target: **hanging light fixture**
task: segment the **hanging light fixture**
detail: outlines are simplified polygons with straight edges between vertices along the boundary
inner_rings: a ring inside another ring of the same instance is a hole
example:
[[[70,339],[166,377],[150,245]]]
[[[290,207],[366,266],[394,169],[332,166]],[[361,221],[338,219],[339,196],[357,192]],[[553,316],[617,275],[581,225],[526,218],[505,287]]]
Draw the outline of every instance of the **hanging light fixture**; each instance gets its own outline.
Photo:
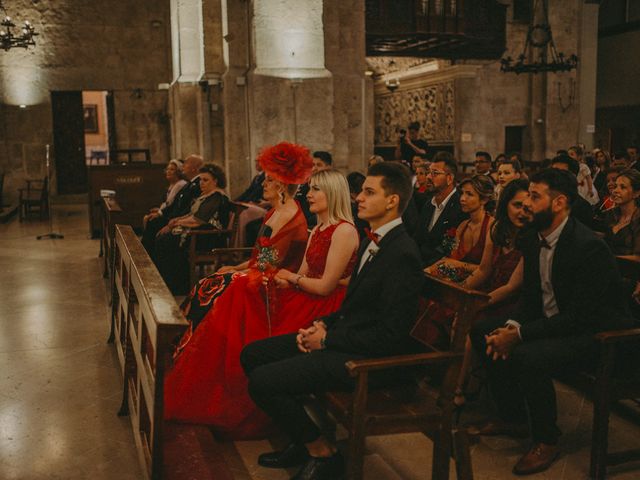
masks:
[[[6,51],[12,48],[23,48],[27,49],[31,46],[35,46],[35,42],[34,37],[39,35],[29,21],[25,21],[19,33],[14,33],[16,25],[9,16],[1,0],[0,1],[0,15],[2,15],[0,23],[0,48]]]
[[[528,30],[525,46],[523,51],[515,62],[510,56],[501,59],[501,71],[505,73],[512,72],[517,74],[524,73],[557,72],[567,72],[577,68],[578,58],[574,53],[567,58],[562,52],[558,52],[555,45],[548,17],[548,0],[536,0],[532,14],[532,20]],[[543,14],[543,18],[542,23],[534,24],[535,14],[540,3],[542,4]],[[533,49],[537,49],[537,57],[532,55],[532,61],[528,61]]]

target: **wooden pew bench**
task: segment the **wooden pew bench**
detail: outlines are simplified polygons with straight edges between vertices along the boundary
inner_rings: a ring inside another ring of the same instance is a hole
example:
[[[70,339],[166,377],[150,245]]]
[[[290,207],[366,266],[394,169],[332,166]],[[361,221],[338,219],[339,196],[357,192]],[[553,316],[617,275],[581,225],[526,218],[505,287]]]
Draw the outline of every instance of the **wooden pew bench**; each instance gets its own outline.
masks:
[[[113,258],[115,231],[115,225],[118,223],[123,223],[121,217],[122,209],[115,198],[107,197],[102,197],[102,230],[100,240],[100,249],[99,256],[103,258],[103,278],[107,278],[111,275],[111,271],[113,262]]]
[[[595,336],[600,348],[600,358],[594,375],[590,372],[585,375],[593,382],[593,399],[594,405],[590,470],[590,478],[596,480],[605,480],[607,471],[607,467],[640,460],[640,448],[619,452],[608,452],[608,437],[610,410],[620,400],[640,398],[640,338],[640,327],[625,330],[602,332]],[[640,279],[640,256],[618,256],[617,261],[623,277],[634,283]]]
[[[467,289],[426,273],[427,281],[426,291],[430,299],[434,298],[457,313],[449,352],[433,350],[425,353],[347,362],[346,367],[357,382],[354,393],[332,392],[318,398],[336,421],[345,426],[349,434],[347,479],[358,480],[363,479],[363,458],[366,436],[373,435],[420,432],[429,437],[433,442],[433,459],[430,478],[425,471],[425,478],[436,480],[445,480],[449,478],[449,460],[452,456],[455,460],[458,480],[471,480],[473,476],[466,430],[456,428],[453,421],[455,406],[453,402],[456,383],[464,355],[465,340],[473,320],[480,309],[488,304],[488,294]],[[370,371],[402,367],[413,367],[418,365],[435,366],[446,369],[439,389],[425,388],[425,382],[420,382],[417,389],[400,387],[368,391],[368,375]],[[419,318],[411,334],[424,344],[426,329],[421,328],[425,319]]]
[[[157,479],[162,477],[164,428],[163,409],[163,398],[164,376],[170,363],[173,350],[173,341],[185,331],[188,324],[175,301],[131,226],[116,225],[115,230],[111,329],[123,377],[123,398],[119,415],[130,415],[135,441],[141,464],[147,478]]]

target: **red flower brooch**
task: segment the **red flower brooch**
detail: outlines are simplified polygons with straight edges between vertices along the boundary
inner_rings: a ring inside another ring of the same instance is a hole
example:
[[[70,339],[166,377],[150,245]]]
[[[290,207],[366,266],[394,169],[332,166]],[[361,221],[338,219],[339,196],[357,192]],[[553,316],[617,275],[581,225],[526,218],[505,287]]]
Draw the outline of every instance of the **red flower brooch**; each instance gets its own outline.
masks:
[[[311,174],[313,163],[309,149],[303,146],[286,142],[282,142],[274,146],[265,147],[258,156],[258,162],[267,173],[273,178],[286,184],[303,184],[307,182]]]

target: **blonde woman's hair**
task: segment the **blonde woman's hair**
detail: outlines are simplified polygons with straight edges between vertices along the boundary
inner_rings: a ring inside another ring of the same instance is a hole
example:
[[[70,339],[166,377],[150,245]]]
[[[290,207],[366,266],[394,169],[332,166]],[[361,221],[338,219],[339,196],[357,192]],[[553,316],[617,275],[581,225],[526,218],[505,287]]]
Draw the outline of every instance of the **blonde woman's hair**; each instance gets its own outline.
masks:
[[[326,169],[312,174],[309,183],[311,187],[315,185],[326,194],[328,210],[328,218],[330,224],[335,224],[341,221],[346,221],[353,224],[353,220],[348,182],[343,174],[337,170],[333,169]]]

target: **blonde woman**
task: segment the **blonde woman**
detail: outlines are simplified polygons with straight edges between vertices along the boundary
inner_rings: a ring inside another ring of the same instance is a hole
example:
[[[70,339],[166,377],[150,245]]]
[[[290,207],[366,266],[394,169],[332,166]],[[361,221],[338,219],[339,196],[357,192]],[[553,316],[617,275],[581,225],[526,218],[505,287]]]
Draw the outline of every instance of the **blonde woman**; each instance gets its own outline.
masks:
[[[330,314],[339,308],[346,292],[346,284],[354,267],[358,245],[358,234],[353,224],[347,179],[336,170],[321,170],[312,175],[307,196],[311,212],[317,215],[318,223],[311,233],[302,265],[297,272],[282,269],[273,274],[265,272],[259,282],[249,280],[251,273],[237,273],[225,292],[206,316],[181,354],[177,357],[175,366],[165,379],[165,417],[174,420],[211,425],[221,435],[234,438],[250,438],[264,435],[268,419],[252,402],[247,392],[247,381],[239,362],[240,351],[248,343],[271,336],[296,332],[300,329],[309,327],[314,319]],[[269,244],[264,243],[257,258],[269,257]]]

